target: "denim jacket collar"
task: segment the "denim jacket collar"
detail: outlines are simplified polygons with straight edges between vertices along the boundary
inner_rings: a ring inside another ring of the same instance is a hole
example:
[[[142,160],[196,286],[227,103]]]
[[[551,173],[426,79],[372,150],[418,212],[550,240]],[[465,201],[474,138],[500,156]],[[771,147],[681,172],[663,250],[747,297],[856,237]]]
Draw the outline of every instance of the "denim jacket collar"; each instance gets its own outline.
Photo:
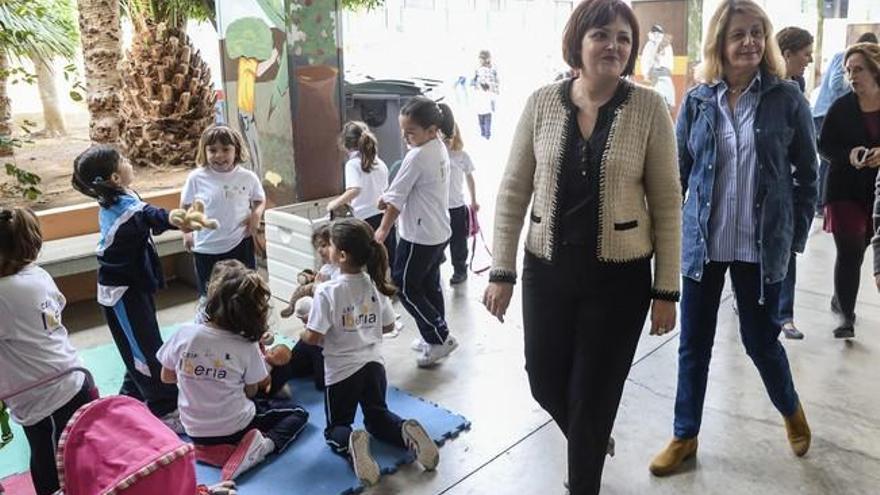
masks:
[[[704,102],[712,103],[716,95],[717,86],[723,82],[719,80],[709,83],[699,84],[693,91],[693,96]],[[757,75],[759,80],[761,95],[763,95],[777,87],[782,81],[776,76],[767,72],[762,68]]]

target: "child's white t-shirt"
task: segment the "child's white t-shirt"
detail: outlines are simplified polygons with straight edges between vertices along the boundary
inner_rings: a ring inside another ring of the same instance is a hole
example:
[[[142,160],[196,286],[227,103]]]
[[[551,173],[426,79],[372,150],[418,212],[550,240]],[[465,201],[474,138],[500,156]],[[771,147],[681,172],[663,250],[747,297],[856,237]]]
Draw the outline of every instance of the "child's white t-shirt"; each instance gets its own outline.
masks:
[[[475,92],[475,96],[473,105],[475,110],[478,115],[484,115],[493,113],[492,105],[493,95],[489,90],[483,90],[482,88],[478,87]]]
[[[389,299],[378,291],[368,274],[362,272],[357,274],[342,274],[317,286],[309,316],[307,328],[324,336],[323,349],[325,373],[325,384],[332,385],[342,381],[351,376],[369,362],[383,363],[381,352],[382,327],[395,323],[395,315]]]
[[[412,243],[432,246],[444,243],[449,239],[451,232],[448,209],[449,191],[449,156],[445,145],[438,139],[433,139],[408,151],[393,182],[382,196],[383,201],[393,205],[401,212],[397,224],[399,237]]]
[[[235,248],[248,234],[243,223],[251,213],[251,202],[265,201],[265,193],[259,179],[254,172],[238,165],[228,172],[216,172],[208,166],[198,168],[192,171],[187,178],[181,193],[181,204],[192,204],[197,198],[204,203],[206,216],[219,221],[219,226],[216,230],[205,229],[194,232],[194,252],[202,254],[223,254]]]
[[[329,280],[337,277],[341,273],[339,265],[332,263],[324,263],[320,268],[318,274],[322,276],[325,280]]]
[[[35,265],[30,265],[13,275],[0,277],[0,354],[0,396],[65,370],[83,366],[68,338],[68,333],[61,320],[65,300],[48,272]],[[24,426],[31,426],[44,419],[69,402],[82,388],[85,376],[77,371],[40,387],[8,399],[6,403],[15,421]]]
[[[345,165],[345,188],[360,188],[360,193],[351,202],[355,218],[366,219],[381,213],[377,206],[380,196],[388,186],[388,169],[385,163],[377,157],[371,172],[364,172],[361,167],[361,160],[358,153],[354,152],[349,155],[349,159]]]
[[[469,155],[463,150],[454,151],[449,149],[450,162],[449,205],[450,210],[451,209],[467,205],[464,193],[464,186],[465,174],[471,174],[474,170],[474,165]]]
[[[251,342],[236,334],[204,324],[186,324],[174,333],[158,351],[157,357],[162,366],[176,372],[179,391],[178,406],[181,420],[188,435],[198,437],[213,437],[230,435],[245,429],[255,416],[255,403],[245,395],[244,386],[258,383],[268,376],[268,369],[257,342]]]

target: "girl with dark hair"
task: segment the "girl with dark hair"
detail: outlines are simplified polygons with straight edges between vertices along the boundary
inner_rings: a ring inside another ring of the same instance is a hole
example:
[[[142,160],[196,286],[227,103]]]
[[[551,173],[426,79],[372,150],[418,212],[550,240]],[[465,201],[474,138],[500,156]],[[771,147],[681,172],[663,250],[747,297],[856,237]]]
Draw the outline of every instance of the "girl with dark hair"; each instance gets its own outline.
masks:
[[[368,485],[377,483],[381,471],[370,453],[368,432],[378,439],[396,446],[413,450],[419,463],[427,470],[435,469],[439,461],[438,449],[422,426],[414,419],[405,420],[388,410],[385,397],[387,384],[381,351],[382,335],[394,330],[395,316],[388,298],[397,291],[387,279],[388,260],[384,247],[373,236],[373,229],[363,220],[347,218],[333,222],[330,231],[330,259],[340,267],[341,275],[318,286],[302,340],[310,344],[323,346],[325,362],[325,401],[327,416],[326,441],[334,452],[350,458],[357,477]],[[351,430],[358,404],[362,409],[366,430]]]
[[[39,222],[35,214],[27,207],[0,208],[0,322],[0,392],[0,396],[33,384],[51,375],[82,365],[75,350],[69,341],[67,330],[61,320],[65,299],[49,274],[35,263],[42,245],[42,239]],[[90,400],[89,389],[81,373],[68,375],[7,399],[6,403],[14,420],[23,427],[30,449],[30,474],[37,495],[49,495],[60,489],[55,460],[55,453],[61,433],[75,411]]]
[[[417,363],[419,367],[430,367],[453,352],[459,344],[450,334],[445,317],[445,306],[440,281],[440,266],[444,258],[443,252],[451,234],[448,205],[450,157],[441,138],[453,135],[455,123],[451,108],[420,96],[412,99],[402,108],[399,119],[404,138],[410,147],[393,182],[379,200],[379,209],[385,211],[382,221],[375,234],[376,241],[384,242],[395,222],[400,219],[398,227],[399,240],[392,268],[392,276],[400,291],[400,300],[417,323],[423,342],[415,342],[413,348],[419,352]]]
[[[151,235],[157,235],[167,230],[178,228],[170,224],[167,211],[144,202],[130,188],[134,178],[132,166],[113,147],[96,144],[75,158],[72,185],[77,191],[97,200],[100,206],[99,216],[100,236],[97,249],[98,271],[98,302],[102,308],[110,330],[127,370],[120,393],[144,401],[150,410],[175,432],[182,433],[182,429],[177,411],[177,387],[163,384],[160,379],[161,366],[154,356],[162,343],[155,310],[154,293],[164,286],[163,270]]]
[[[388,186],[388,168],[378,155],[377,139],[364,122],[350,121],[345,124],[339,137],[340,144],[349,156],[345,166],[345,193],[328,203],[327,210],[332,211],[344,204],[350,205],[354,211],[354,216],[365,221],[376,230],[380,226],[383,215],[378,208],[379,198]],[[393,260],[397,243],[395,229],[392,227],[384,242],[389,258]]]
[[[179,385],[181,418],[186,433],[203,452],[212,452],[210,447],[236,445],[222,467],[222,480],[231,480],[263,461],[269,454],[282,452],[298,435],[307,423],[308,417],[306,410],[290,401],[277,398],[269,400],[253,400],[261,383],[270,375],[258,342],[268,328],[270,290],[258,274],[237,260],[224,260],[215,264],[208,286],[205,307],[206,322],[183,325],[158,352],[158,359],[162,364],[161,376],[164,383]]]

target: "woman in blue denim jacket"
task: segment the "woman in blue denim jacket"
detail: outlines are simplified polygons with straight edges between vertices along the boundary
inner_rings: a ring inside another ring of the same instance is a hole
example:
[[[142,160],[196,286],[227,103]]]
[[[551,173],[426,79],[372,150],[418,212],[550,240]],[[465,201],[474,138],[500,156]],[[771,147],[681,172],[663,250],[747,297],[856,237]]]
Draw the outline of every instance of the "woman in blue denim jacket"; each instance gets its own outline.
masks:
[[[729,270],[739,311],[741,337],[747,352],[759,371],[772,402],[784,418],[790,446],[797,456],[805,455],[810,443],[810,431],[796,392],[785,350],[777,339],[781,328],[777,320],[780,290],[792,252],[803,252],[817,197],[815,135],[809,105],[796,86],[779,78],[785,70],[770,22],[763,10],[751,0],[735,0],[721,3],[712,19],[703,50],[704,60],[696,73],[703,82],[688,92],[677,121],[679,163],[685,200],[683,209],[681,327],[673,440],[654,459],[649,470],[659,476],[670,474],[696,452],[718,309],[726,274]]]

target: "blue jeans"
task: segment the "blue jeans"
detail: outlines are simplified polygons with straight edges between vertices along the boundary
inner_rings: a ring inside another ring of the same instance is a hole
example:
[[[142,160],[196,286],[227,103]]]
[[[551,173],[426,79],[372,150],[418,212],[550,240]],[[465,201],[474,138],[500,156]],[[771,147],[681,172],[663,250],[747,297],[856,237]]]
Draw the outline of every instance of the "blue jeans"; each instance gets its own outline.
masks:
[[[791,253],[788,269],[786,276],[781,283],[779,302],[779,307],[777,323],[781,326],[787,323],[794,321],[793,314],[794,296],[796,281],[796,257],[795,253]]]
[[[692,438],[699,434],[712,349],[716,328],[718,310],[726,272],[730,269],[739,315],[741,337],[747,353],[757,367],[772,403],[783,416],[790,416],[796,411],[798,400],[785,351],[778,338],[781,328],[774,320],[778,310],[781,283],[763,285],[765,304],[760,305],[761,279],[758,264],[737,262],[730,263],[710,262],[704,266],[703,278],[700,282],[684,277],[681,304],[681,326],[677,391],[675,405],[674,436],[681,439]]]

